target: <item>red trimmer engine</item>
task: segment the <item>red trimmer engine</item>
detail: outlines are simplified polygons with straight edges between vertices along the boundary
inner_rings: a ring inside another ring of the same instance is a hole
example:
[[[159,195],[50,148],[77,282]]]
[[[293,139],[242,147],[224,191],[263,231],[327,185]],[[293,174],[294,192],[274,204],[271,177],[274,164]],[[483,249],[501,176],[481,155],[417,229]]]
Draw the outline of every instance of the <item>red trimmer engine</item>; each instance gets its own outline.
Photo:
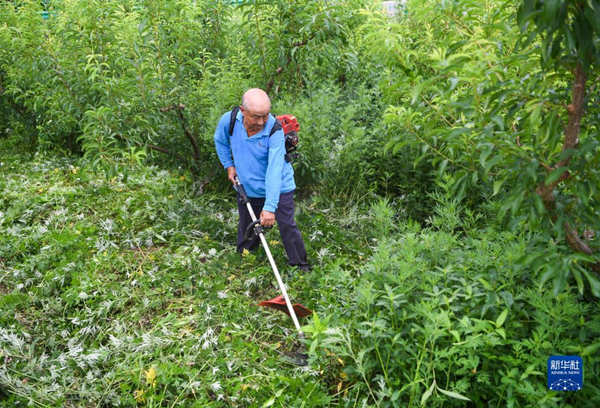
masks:
[[[288,162],[291,162],[299,157],[298,153],[296,151],[299,141],[298,132],[300,129],[298,122],[295,116],[291,115],[281,115],[276,117],[281,124],[284,133],[286,153],[285,158]]]

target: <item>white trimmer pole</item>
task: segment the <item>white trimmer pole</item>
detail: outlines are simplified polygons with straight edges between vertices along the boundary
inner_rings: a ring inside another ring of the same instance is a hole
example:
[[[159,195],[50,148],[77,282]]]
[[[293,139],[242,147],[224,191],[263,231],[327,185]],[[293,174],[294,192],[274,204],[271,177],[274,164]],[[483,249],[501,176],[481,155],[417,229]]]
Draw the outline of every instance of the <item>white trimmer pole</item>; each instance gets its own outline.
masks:
[[[267,243],[266,239],[263,233],[260,231],[259,236],[272,268],[280,289],[283,295],[291,317],[296,328],[299,333],[301,338],[305,338],[295,312],[287,291]],[[248,199],[246,205],[253,222],[258,220]],[[247,198],[245,191],[238,178],[237,175],[235,179],[239,192],[241,189],[240,195]]]

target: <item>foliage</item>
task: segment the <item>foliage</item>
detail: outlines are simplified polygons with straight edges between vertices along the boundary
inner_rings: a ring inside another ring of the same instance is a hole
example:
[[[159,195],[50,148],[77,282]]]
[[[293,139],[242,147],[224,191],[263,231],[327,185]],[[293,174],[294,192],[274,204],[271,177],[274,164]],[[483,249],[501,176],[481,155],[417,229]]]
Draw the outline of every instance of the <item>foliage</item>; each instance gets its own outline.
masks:
[[[369,4],[359,0],[339,2],[244,2],[237,10],[223,2],[104,2],[99,15],[97,1],[79,0],[75,2],[53,2],[52,18],[42,20],[37,2],[23,2],[17,9],[3,3],[2,17],[6,24],[0,31],[4,52],[0,55],[3,83],[2,97],[7,136],[13,134],[24,140],[30,134],[35,136],[38,150],[66,149],[86,154],[95,169],[102,169],[109,179],[128,170],[126,163],[149,163],[159,154],[173,168],[185,168],[195,180],[197,192],[226,188],[225,177],[214,178],[218,168],[212,140],[215,123],[222,113],[238,102],[244,90],[254,85],[271,89],[275,113],[293,113],[301,120],[301,159],[295,165],[300,191],[323,191],[346,203],[369,199],[373,193],[395,195],[415,219],[426,220],[427,206],[417,202],[433,187],[428,163],[415,170],[407,160],[399,160],[380,148],[395,129],[379,121],[385,104],[376,85],[380,75],[360,29],[367,16],[358,9]]]
[[[0,262],[0,358],[0,403],[11,405],[22,403],[45,406],[81,406],[85,403],[126,406],[147,405],[219,406],[236,405],[334,406],[373,405],[388,406],[461,404],[460,395],[478,406],[494,401],[501,405],[597,406],[598,337],[600,326],[597,303],[586,301],[572,287],[558,296],[538,288],[539,280],[517,262],[525,251],[529,235],[506,232],[476,221],[462,202],[453,202],[449,179],[440,184],[430,230],[406,219],[389,199],[376,200],[370,207],[336,208],[317,196],[298,204],[298,218],[315,270],[302,276],[284,267],[285,255],[276,235],[268,239],[293,296],[317,313],[305,331],[311,334],[311,366],[306,370],[291,367],[285,356],[298,346],[289,318],[255,308],[254,304],[279,294],[263,251],[240,257],[232,251],[237,222],[232,196],[207,194],[196,198],[192,182],[186,176],[152,167],[130,168],[128,181],[121,175],[108,180],[93,173],[87,160],[38,154],[34,157],[11,153],[19,139],[3,141],[0,162]],[[576,396],[547,392],[543,372],[548,354],[582,354],[587,372],[584,391]]]
[[[279,91],[280,86],[289,94],[297,96],[305,85],[313,80],[315,75],[336,79],[344,83],[352,72],[356,71],[358,63],[355,48],[351,45],[354,41],[354,32],[364,18],[357,12],[370,2],[363,0],[319,1],[272,1],[250,0],[242,3],[241,10],[243,12],[244,28],[242,35],[254,55],[258,56],[258,63],[262,69],[263,85],[268,93],[272,90]]]
[[[95,166],[104,169],[109,178],[122,171],[121,160],[143,161],[145,155],[165,154],[172,162],[189,170],[197,181],[200,193],[214,175],[216,162],[212,140],[215,123],[221,114],[239,101],[244,90],[252,86],[266,87],[275,99],[281,85],[285,85],[288,98],[297,97],[307,82],[320,77],[346,82],[357,67],[355,30],[362,18],[358,11],[365,2],[356,0],[344,2],[244,2],[236,13],[231,5],[221,1],[100,2],[92,0],[80,0],[73,2],[53,2],[52,19],[42,20],[38,2],[29,1],[14,7],[8,3],[2,3],[2,19],[5,23],[0,33],[0,40],[5,51],[0,55],[3,83],[2,93],[8,104],[14,104],[23,117],[10,120],[12,129],[24,124],[35,130],[40,150],[55,148],[84,152]],[[332,66],[339,67],[335,72],[329,72]]]
[[[387,148],[396,153],[408,145],[422,153],[413,161],[431,160],[439,175],[447,171],[452,173],[455,181],[453,191],[458,199],[475,196],[476,201],[482,198],[475,190],[492,191],[505,199],[498,218],[508,213],[512,228],[524,223],[540,233],[531,243],[527,264],[536,260],[536,272],[553,281],[556,294],[565,289],[568,276],[574,276],[583,293],[585,278],[593,295],[599,296],[600,281],[593,272],[599,265],[597,232],[600,228],[597,198],[598,177],[597,86],[585,83],[585,77],[597,74],[596,57],[597,30],[591,28],[600,11],[589,2],[542,2],[524,1],[522,5],[509,1],[497,8],[498,2],[457,2],[417,1],[409,3],[409,16],[390,26],[383,17],[372,14],[366,26],[375,55],[386,64],[389,74],[387,97],[391,104],[386,113],[386,120],[400,131],[388,141]],[[532,17],[536,28],[529,27]]]
[[[51,19],[45,20],[37,13],[38,2],[26,2],[15,9],[7,2],[2,3],[2,17],[5,23],[0,34],[3,52],[0,57],[4,81],[3,96],[19,107],[29,126],[35,127],[40,149],[59,148],[83,152],[92,159],[95,167],[104,167],[110,178],[118,173],[118,158],[142,160],[139,151],[165,153],[198,177],[212,169],[204,163],[214,156],[210,135],[203,136],[207,126],[213,130],[216,117],[215,108],[225,109],[233,103],[232,98],[205,100],[218,93],[221,83],[214,78],[219,75],[237,95],[244,89],[245,82],[219,73],[241,70],[240,59],[230,59],[227,63],[215,58],[222,53],[229,37],[220,34],[218,28],[231,11],[231,7],[210,1],[203,2],[171,1],[133,2],[81,0],[74,2],[52,2],[55,9]]]
[[[598,230],[598,20],[598,0],[413,0],[395,19],[380,13],[380,3],[363,0],[273,2],[173,1],[58,0],[50,3],[49,19],[42,19],[40,1],[0,2],[0,261],[0,405],[73,406],[489,406],[598,406],[600,346]],[[256,86],[270,90],[274,114],[293,113],[300,120],[301,159],[293,165],[300,195],[296,211],[314,269],[305,275],[285,266],[286,256],[275,232],[269,232],[270,245],[292,296],[316,312],[303,329],[309,336],[310,367],[292,368],[288,355],[300,345],[287,317],[258,309],[254,304],[279,294],[262,250],[238,256],[233,250],[237,218],[231,186],[219,169],[212,140],[217,119],[238,102],[244,90]],[[549,355],[581,354],[585,367],[585,388],[577,393],[552,393],[546,388],[545,365]]]
[[[521,267],[519,260],[527,248],[528,236],[492,230],[472,230],[465,239],[455,233],[432,229],[421,231],[407,224],[401,234],[396,233],[380,241],[355,285],[355,295],[351,303],[344,305],[348,316],[337,318],[344,310],[333,310],[329,319],[315,319],[305,330],[313,333],[314,361],[326,370],[338,373],[339,390],[343,390],[345,405],[403,406],[465,406],[465,399],[472,406],[597,406],[598,400],[596,375],[599,361],[597,338],[600,328],[599,304],[585,302],[572,287],[555,298],[553,294],[536,288],[529,269]],[[582,393],[562,394],[547,390],[546,381],[546,362],[549,355],[571,354],[584,356],[588,389]],[[468,219],[467,213],[450,211],[461,219]],[[438,208],[438,214],[448,213],[446,209]],[[380,213],[387,204],[379,202]]]

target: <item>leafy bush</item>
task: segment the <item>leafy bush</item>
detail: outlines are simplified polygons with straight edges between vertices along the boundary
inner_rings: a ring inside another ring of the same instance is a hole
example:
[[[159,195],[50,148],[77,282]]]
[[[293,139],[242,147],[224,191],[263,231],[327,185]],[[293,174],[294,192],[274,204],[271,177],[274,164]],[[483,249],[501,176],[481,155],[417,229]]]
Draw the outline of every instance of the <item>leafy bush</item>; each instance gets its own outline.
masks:
[[[93,165],[110,171],[120,158],[142,160],[135,152],[142,150],[166,155],[198,177],[208,174],[213,166],[208,165],[214,157],[212,142],[205,134],[212,133],[216,117],[214,109],[224,110],[235,102],[227,95],[235,91],[237,100],[246,83],[239,73],[245,71],[238,59],[216,60],[229,40],[227,34],[215,37],[213,28],[229,17],[232,8],[217,2],[164,1],[160,2],[127,2],[82,0],[75,2],[52,2],[54,8],[48,21],[38,14],[39,2],[26,2],[15,8],[5,1],[2,5],[2,18],[7,23],[1,30],[2,52],[0,62],[3,72],[3,96],[24,112],[25,123],[35,128],[40,149],[68,149],[91,156]],[[225,81],[228,91],[219,92]],[[119,173],[115,166],[109,177]],[[227,76],[232,71],[236,77]]]
[[[467,400],[471,406],[596,406],[599,402],[597,388],[599,349],[596,339],[600,334],[600,316],[596,303],[587,303],[572,287],[557,297],[537,287],[541,283],[519,261],[527,250],[527,235],[487,230],[462,238],[443,227],[443,231],[426,230],[419,232],[408,224],[404,232],[380,241],[357,282],[354,300],[345,307],[349,313],[336,309],[333,319],[316,320],[306,330],[315,333],[316,364],[337,374],[343,402],[349,406],[357,402],[382,406],[464,406]],[[584,392],[561,394],[547,390],[546,382],[546,363],[549,355],[581,355],[584,359],[586,388]],[[437,214],[448,214],[448,210],[437,208]],[[378,231],[379,238],[386,236]]]
[[[414,217],[424,221],[429,206],[417,204],[417,197],[426,195],[432,186],[428,163],[415,170],[408,160],[399,160],[381,149],[395,128],[380,121],[385,104],[376,85],[382,76],[361,33],[366,14],[358,11],[367,5],[364,1],[271,3],[265,2],[244,2],[238,10],[222,2],[103,2],[80,0],[76,2],[52,2],[51,19],[42,20],[37,2],[25,2],[15,8],[3,2],[2,17],[7,24],[0,30],[0,40],[4,46],[0,58],[6,118],[15,137],[25,136],[27,128],[36,136],[38,150],[64,149],[83,153],[110,178],[128,170],[126,163],[142,163],[159,156],[173,168],[187,169],[195,179],[197,191],[222,190],[226,185],[224,176],[217,178],[209,185],[219,169],[212,140],[215,124],[222,113],[238,103],[243,90],[253,86],[261,86],[271,91],[275,113],[293,113],[300,119],[303,158],[296,165],[300,191],[324,191],[341,202],[369,201],[373,193],[403,197]]]
[[[589,83],[587,79],[598,75],[599,12],[594,2],[572,1],[541,2],[527,1],[505,2],[490,10],[490,2],[459,1],[455,2],[417,1],[408,3],[409,15],[391,25],[383,16],[371,13],[365,28],[375,57],[389,74],[382,86],[390,105],[386,113],[386,121],[400,130],[390,138],[386,148],[398,153],[407,145],[419,153],[414,162],[429,161],[436,167],[438,176],[447,171],[454,175],[453,193],[460,198],[466,195],[482,198],[490,195],[478,193],[491,189],[505,200],[498,216],[509,214],[512,228],[525,221],[542,235],[531,241],[529,263],[539,258],[535,272],[552,281],[556,293],[565,289],[568,278],[573,277],[583,293],[585,285],[596,296],[600,295],[600,267],[597,232],[600,228],[595,191],[599,183],[597,167],[599,141],[596,133],[598,87]],[[550,262],[561,258],[569,261]]]

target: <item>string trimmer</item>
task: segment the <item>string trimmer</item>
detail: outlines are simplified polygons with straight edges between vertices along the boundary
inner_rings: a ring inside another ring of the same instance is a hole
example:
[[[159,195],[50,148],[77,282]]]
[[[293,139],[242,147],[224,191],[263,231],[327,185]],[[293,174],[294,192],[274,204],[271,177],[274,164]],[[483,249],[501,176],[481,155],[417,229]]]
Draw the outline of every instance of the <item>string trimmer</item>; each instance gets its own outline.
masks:
[[[235,176],[235,183],[242,202],[246,205],[249,213],[253,222],[248,227],[244,238],[249,239],[254,234],[259,236],[270,263],[280,289],[283,295],[267,301],[262,302],[258,305],[273,308],[285,312],[291,317],[298,332],[298,336],[301,341],[305,339],[298,320],[298,316],[304,317],[313,313],[301,304],[292,304],[289,297],[264,235],[265,228],[260,223],[260,219],[257,219],[245,190],[238,177]],[[305,346],[302,344],[294,354],[292,359],[295,364],[303,366],[307,365],[307,355]]]

